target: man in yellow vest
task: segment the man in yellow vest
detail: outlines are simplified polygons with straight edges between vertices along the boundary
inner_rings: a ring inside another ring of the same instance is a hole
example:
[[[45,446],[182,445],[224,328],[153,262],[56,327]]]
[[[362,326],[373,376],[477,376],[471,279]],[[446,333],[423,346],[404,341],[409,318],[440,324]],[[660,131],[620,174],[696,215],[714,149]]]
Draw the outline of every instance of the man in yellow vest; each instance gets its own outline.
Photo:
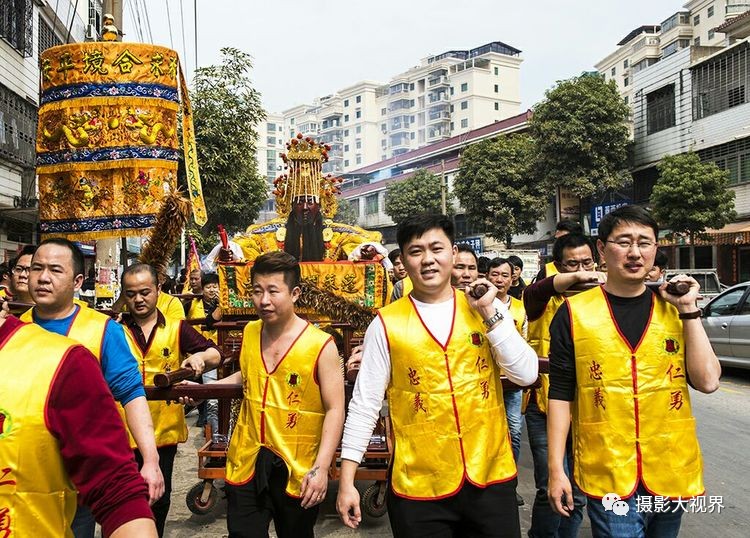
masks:
[[[580,234],[565,234],[557,239],[553,247],[554,273],[546,278],[534,282],[524,290],[523,299],[529,322],[529,342],[539,357],[549,358],[549,326],[557,310],[564,300],[564,294],[577,285],[599,281],[604,276],[594,271],[596,265],[590,239]],[[585,496],[575,487],[573,492],[574,508],[569,517],[562,519],[550,506],[547,493],[548,478],[547,397],[549,382],[549,374],[541,374],[541,388],[528,391],[524,409],[528,438],[533,460],[536,492],[529,533],[529,537],[557,536],[564,538],[577,536],[582,519]],[[566,456],[566,472],[571,473],[573,458],[569,441]]]
[[[554,234],[554,239],[556,240],[566,235],[571,234],[583,235],[584,233],[583,227],[577,222],[570,219],[564,219],[557,222]],[[554,259],[544,264],[533,281],[537,282],[547,277],[552,276],[558,272]]]
[[[519,333],[527,340],[528,322],[523,302],[508,294],[512,283],[514,267],[507,258],[493,258],[488,265],[487,278],[498,290],[496,296],[499,301],[506,305]],[[523,421],[522,414],[522,399],[523,391],[519,389],[503,390],[504,401],[514,458],[517,464],[520,455],[522,426]],[[523,498],[517,494],[517,502],[520,507],[524,504]]]
[[[184,367],[192,368],[198,376],[206,369],[214,368],[219,365],[221,354],[214,343],[206,339],[190,325],[181,320],[165,316],[156,306],[158,298],[158,274],[152,266],[145,264],[136,264],[126,268],[121,277],[122,291],[130,314],[122,319],[127,328],[144,384],[152,385],[155,374]],[[153,422],[160,467],[165,483],[165,494],[152,507],[159,536],[163,536],[165,524],[170,505],[171,483],[173,465],[178,443],[186,442],[188,435],[183,406],[154,401],[148,404]],[[137,462],[142,465],[143,459],[137,449],[135,453]],[[131,436],[131,447],[135,450],[137,446]]]
[[[50,332],[65,335],[82,344],[91,351],[100,363],[104,377],[114,397],[124,408],[128,425],[146,462],[140,470],[149,487],[150,502],[156,501],[164,493],[164,482],[159,466],[152,422],[139,369],[128,343],[122,326],[109,317],[90,308],[82,308],[74,302],[74,293],[82,284],[84,276],[84,262],[82,253],[73,243],[65,239],[54,238],[42,241],[32,258],[28,285],[30,294],[35,306],[21,316],[22,321],[33,322]],[[88,509],[81,506],[73,523],[73,530],[77,537],[92,537],[94,532],[94,521]]]
[[[227,456],[226,477],[228,506],[227,511],[227,527],[231,538],[266,536],[272,518],[278,538],[311,538],[320,503],[325,499],[328,482],[327,474],[339,442],[344,418],[344,389],[339,354],[332,337],[295,314],[294,305],[300,295],[300,268],[295,258],[284,251],[274,251],[257,257],[251,269],[252,295],[260,320],[246,324],[239,356],[241,371],[214,383],[243,383],[244,397]]]
[[[548,420],[549,442],[549,496],[554,510],[565,517],[572,507],[570,482],[563,469],[565,444],[572,416],[575,482],[587,496],[593,536],[638,538],[648,536],[677,537],[687,500],[704,494],[702,462],[687,385],[707,394],[718,389],[721,368],[703,328],[696,302],[700,286],[695,280],[683,275],[674,278],[690,283],[689,293],[682,296],[668,295],[665,282],[655,294],[643,284],[654,263],[659,226],[646,210],[637,206],[623,206],[605,216],[600,223],[597,248],[608,267],[607,283],[566,299],[551,324],[550,381]],[[671,499],[662,510],[641,510],[644,505],[653,506],[653,495]]]
[[[155,537],[156,533],[148,505],[148,488],[138,473],[110,392],[91,353],[71,339],[48,332],[34,324],[24,323],[8,314],[5,302],[0,313],[0,363],[9,374],[0,377],[1,400],[0,416],[0,536],[72,536],[71,525],[77,502],[91,507],[105,537]]]
[[[509,439],[498,367],[502,367],[509,379],[524,386],[537,379],[538,358],[515,328],[506,306],[495,299],[496,289],[487,280],[479,280],[489,288],[479,300],[451,287],[451,276],[458,250],[454,244],[454,223],[445,215],[418,215],[399,223],[397,237],[403,260],[414,287],[410,294],[383,308],[366,331],[361,368],[350,403],[342,446],[342,462],[337,509],[345,525],[356,529],[361,519],[359,494],[354,486],[355,473],[369,442],[386,390],[395,439],[391,481],[387,501],[391,529],[396,538],[431,535],[448,536],[458,531],[489,537],[520,536],[520,526],[515,494],[517,472]]]
[[[11,273],[10,291],[14,301],[27,304],[33,304],[33,300],[29,293],[28,283],[32,258],[37,248],[35,245],[25,245],[15,258],[11,259],[9,266]]]

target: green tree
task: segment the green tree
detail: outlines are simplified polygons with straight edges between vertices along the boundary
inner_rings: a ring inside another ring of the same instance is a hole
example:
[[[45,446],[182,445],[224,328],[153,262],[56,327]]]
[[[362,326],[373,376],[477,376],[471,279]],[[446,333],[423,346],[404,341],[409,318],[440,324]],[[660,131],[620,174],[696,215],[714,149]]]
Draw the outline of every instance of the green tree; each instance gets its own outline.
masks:
[[[655,185],[650,199],[653,215],[660,224],[676,232],[689,234],[690,244],[694,245],[695,236],[704,232],[706,228],[720,229],[736,217],[734,206],[735,192],[728,188],[729,171],[722,170],[713,162],[702,162],[695,152],[663,157],[658,166],[660,175]]]
[[[534,171],[536,177],[545,182],[553,192],[556,187],[568,188],[579,197],[588,197],[596,192],[619,188],[631,180],[627,171],[630,142],[628,125],[629,109],[620,95],[614,82],[605,82],[604,78],[595,74],[584,75],[560,82],[545,94],[545,99],[534,107],[530,124],[531,134],[536,142],[537,153]]]
[[[257,134],[255,126],[266,117],[260,102],[260,94],[253,88],[249,74],[252,67],[250,55],[234,48],[222,48],[222,64],[196,69],[191,94],[199,165],[208,215],[208,223],[201,231],[202,235],[213,238],[213,244],[217,243],[216,226],[222,223],[230,233],[243,229],[256,219],[269,191],[265,178],[258,173],[256,155]]]
[[[511,247],[512,236],[521,233],[535,233],[536,222],[544,217],[550,194],[544,182],[534,180],[532,173],[534,150],[534,141],[527,135],[509,135],[469,145],[462,156],[458,175],[454,182],[454,191],[471,222],[482,225],[487,234]]]
[[[356,225],[358,216],[351,202],[347,199],[339,198],[337,210],[333,220],[336,222],[352,225]]]
[[[443,208],[442,200],[444,195],[446,200],[446,212],[452,214],[453,195],[446,190],[444,194],[441,185],[441,177],[424,170],[417,170],[412,176],[402,181],[396,181],[387,185],[385,197],[385,213],[397,224],[411,215],[429,213],[443,213]]]

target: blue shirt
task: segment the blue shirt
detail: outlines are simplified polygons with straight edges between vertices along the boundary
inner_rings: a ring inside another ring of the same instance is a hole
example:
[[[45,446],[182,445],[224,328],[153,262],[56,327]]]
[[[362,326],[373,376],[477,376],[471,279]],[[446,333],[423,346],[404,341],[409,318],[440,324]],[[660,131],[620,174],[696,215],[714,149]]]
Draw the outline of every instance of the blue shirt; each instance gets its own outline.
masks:
[[[123,326],[111,319],[106,324],[102,343],[101,366],[104,377],[115,399],[124,406],[133,399],[145,395],[141,373],[136,360],[127,342]],[[34,322],[46,330],[60,335],[67,336],[74,318],[81,306],[77,305],[70,316],[60,319],[41,319],[36,314],[36,310],[32,310]]]

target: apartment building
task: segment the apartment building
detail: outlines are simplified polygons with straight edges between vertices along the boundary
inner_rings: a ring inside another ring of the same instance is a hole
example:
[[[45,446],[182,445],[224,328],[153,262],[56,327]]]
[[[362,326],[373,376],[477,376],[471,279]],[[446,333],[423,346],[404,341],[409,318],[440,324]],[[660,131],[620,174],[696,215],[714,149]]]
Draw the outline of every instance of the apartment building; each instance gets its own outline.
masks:
[[[285,136],[288,140],[297,133],[315,136],[332,147],[325,172],[337,174],[360,168],[475,129],[515,115],[520,111],[520,50],[496,40],[470,50],[453,50],[426,57],[416,66],[396,75],[387,83],[362,81],[340,90],[334,94],[314,99],[312,103],[298,105],[283,111]]]
[[[631,105],[633,125],[633,184],[630,201],[647,205],[658,175],[658,163],[664,156],[694,151],[705,161],[711,161],[729,172],[730,188],[736,193],[735,206],[739,220],[720,230],[709,230],[709,240],[690,245],[685,238],[675,238],[671,243],[665,239],[661,242],[671,256],[671,266],[678,268],[702,268],[717,267],[722,281],[732,283],[750,279],[750,132],[747,128],[750,123],[750,40],[750,2],[697,0],[687,3],[658,26],[642,27],[630,33],[630,41],[620,43],[616,51],[597,64],[597,70],[608,78],[616,80],[620,91]],[[635,44],[645,41],[651,44],[651,53],[643,67],[635,68],[643,60],[633,56]]]
[[[273,182],[283,171],[283,162],[280,156],[285,150],[285,145],[287,141],[284,131],[284,117],[279,114],[267,114],[266,119],[256,126],[258,136],[256,152],[258,171],[261,176],[265,177],[268,185],[269,198],[260,212],[258,219],[263,221],[276,217],[274,200],[270,195]]]
[[[20,245],[36,241],[38,214],[36,192],[35,157],[35,140],[38,108],[39,54],[49,47],[63,43],[67,36],[70,42],[96,38],[101,24],[102,0],[90,0],[86,2],[25,0],[3,0],[0,4],[0,261],[6,261],[14,255]]]

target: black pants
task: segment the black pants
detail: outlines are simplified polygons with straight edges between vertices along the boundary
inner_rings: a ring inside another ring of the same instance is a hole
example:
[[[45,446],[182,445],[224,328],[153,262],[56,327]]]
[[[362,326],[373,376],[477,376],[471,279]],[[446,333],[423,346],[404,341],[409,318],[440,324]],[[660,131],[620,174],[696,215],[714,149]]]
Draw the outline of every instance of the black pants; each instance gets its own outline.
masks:
[[[278,456],[273,456],[273,464],[267,468],[267,486],[259,485],[259,470],[256,466],[256,475],[248,483],[238,486],[226,484],[227,502],[227,527],[230,538],[268,538],[268,531],[271,520],[273,519],[277,536],[281,538],[314,538],[313,530],[319,510],[319,505],[307,509],[301,508],[301,499],[291,497],[285,493],[288,479],[288,473],[286,467]]]
[[[518,538],[521,533],[516,497],[517,478],[509,481],[480,488],[466,482],[456,494],[448,498],[426,501],[405,499],[396,495],[389,489],[387,500],[388,514],[394,538],[502,538],[509,537]]]
[[[164,534],[164,529],[171,502],[173,465],[177,450],[176,445],[161,447],[156,449],[159,455],[159,466],[163,476],[165,485],[165,490],[163,496],[152,505],[151,509],[155,519],[157,531],[161,538]],[[143,459],[139,451],[135,448],[134,453],[140,471],[143,464]]]

